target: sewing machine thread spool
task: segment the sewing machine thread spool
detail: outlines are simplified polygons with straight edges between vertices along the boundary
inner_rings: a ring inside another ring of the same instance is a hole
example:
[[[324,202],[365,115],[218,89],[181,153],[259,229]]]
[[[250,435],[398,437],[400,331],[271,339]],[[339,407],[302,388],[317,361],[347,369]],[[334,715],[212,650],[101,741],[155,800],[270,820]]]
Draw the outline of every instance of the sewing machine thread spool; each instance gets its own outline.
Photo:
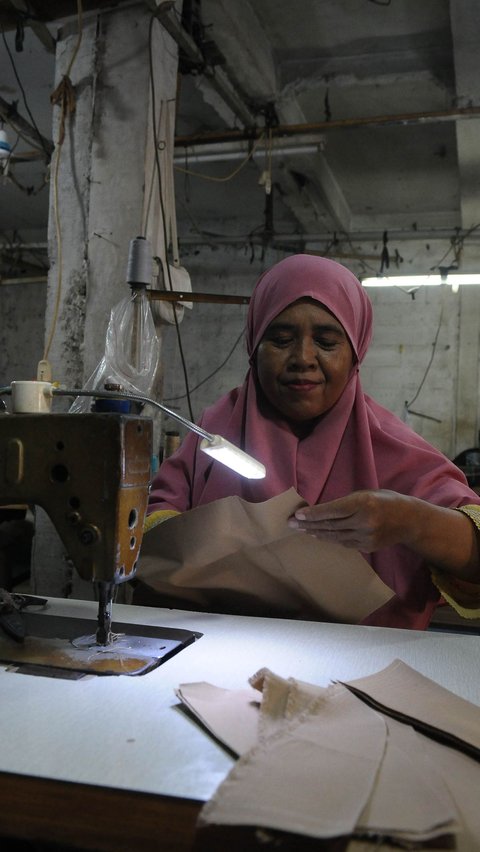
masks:
[[[121,413],[129,413],[131,409],[131,404],[129,400],[117,399],[108,399],[96,398],[93,405],[93,410],[98,413],[112,412]],[[120,393],[124,390],[123,386],[116,383],[106,382],[104,386],[106,391],[114,391]]]
[[[152,280],[153,263],[151,247],[149,241],[143,237],[138,237],[130,241],[127,271],[127,283],[134,287],[139,285],[144,286],[150,285]]]
[[[164,452],[164,458],[168,458],[170,456],[179,448],[180,444],[180,437],[178,431],[165,431]]]

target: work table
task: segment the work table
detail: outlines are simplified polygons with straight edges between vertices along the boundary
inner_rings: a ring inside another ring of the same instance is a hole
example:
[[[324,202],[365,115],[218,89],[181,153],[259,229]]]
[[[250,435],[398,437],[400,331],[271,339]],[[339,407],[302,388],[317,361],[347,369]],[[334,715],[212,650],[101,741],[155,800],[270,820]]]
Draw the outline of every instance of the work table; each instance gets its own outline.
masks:
[[[480,683],[478,672],[480,637],[474,636],[223,615],[115,605],[114,621],[192,630],[204,634],[197,641],[154,670],[142,676],[89,676],[76,680],[19,674],[0,666],[2,717],[2,746],[0,750],[0,837],[35,838],[44,842],[69,844],[77,849],[118,850],[191,850],[197,813],[233,765],[234,758],[183,711],[173,690],[181,683],[204,680],[225,688],[244,689],[250,676],[264,665],[281,676],[291,676],[324,686],[333,680],[349,680],[379,671],[397,658],[459,695],[480,706]],[[49,599],[48,609],[55,615],[96,619],[96,604],[85,601]]]

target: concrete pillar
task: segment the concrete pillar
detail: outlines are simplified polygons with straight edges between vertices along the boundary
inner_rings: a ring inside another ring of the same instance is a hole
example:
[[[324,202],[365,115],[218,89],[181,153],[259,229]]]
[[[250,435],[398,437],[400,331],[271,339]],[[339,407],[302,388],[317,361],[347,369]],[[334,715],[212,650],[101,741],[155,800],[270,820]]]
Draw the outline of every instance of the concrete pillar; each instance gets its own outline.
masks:
[[[156,20],[151,26],[151,14],[144,3],[121,10],[107,10],[84,19],[80,46],[69,75],[75,92],[75,110],[66,120],[65,138],[59,154],[58,144],[52,165],[49,229],[50,268],[46,317],[46,344],[54,378],[69,388],[82,386],[103,356],[106,330],[111,308],[130,292],[125,282],[130,239],[142,234],[147,190],[145,176],[146,162],[152,161],[150,53],[148,41],[151,37],[157,111],[162,102],[175,97],[177,62],[176,45]],[[48,518],[41,511],[38,515],[32,571],[32,588],[39,594],[84,597],[90,596],[90,585],[81,582],[68,562],[59,539]],[[56,84],[60,83],[67,70],[77,43],[77,28],[74,22],[60,34],[56,58]],[[54,142],[59,140],[61,112],[58,106],[54,111]],[[164,255],[163,241],[157,246],[157,234],[149,231],[154,254]],[[98,459],[85,459],[85,465],[96,465]]]

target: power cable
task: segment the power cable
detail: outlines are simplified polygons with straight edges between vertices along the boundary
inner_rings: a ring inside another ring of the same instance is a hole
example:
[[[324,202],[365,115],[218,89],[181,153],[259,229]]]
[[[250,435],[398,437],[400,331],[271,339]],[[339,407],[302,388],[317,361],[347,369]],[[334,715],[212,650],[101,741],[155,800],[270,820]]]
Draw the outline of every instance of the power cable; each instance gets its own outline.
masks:
[[[424,385],[433,362],[436,351],[439,336],[443,319],[444,307],[444,303],[442,303],[438,326],[432,346],[432,352],[422,379],[412,399],[406,403],[406,408],[408,412],[411,406],[417,399]]]
[[[261,141],[265,138],[265,134],[262,133],[252,146],[247,155],[235,169],[227,175],[223,176],[213,176],[191,170],[190,169],[178,166],[174,166],[175,170],[190,176],[196,177],[213,182],[227,182],[233,179],[246,165],[255,153]],[[266,146],[266,157],[268,149]],[[186,154],[186,159],[189,157]]]
[[[153,25],[156,18],[153,14],[150,19],[149,30],[149,68],[152,103],[152,128],[154,140],[155,161],[158,181],[159,195],[165,250],[165,265],[167,273],[169,288],[172,292],[174,291],[168,259],[168,243],[169,243],[167,231],[165,206],[163,200],[161,171],[158,150],[158,141],[156,123],[156,101],[155,84],[153,66],[153,45],[152,41]],[[173,314],[183,371],[185,384],[186,396],[190,418],[193,422],[195,420],[191,402],[188,375],[181,337],[178,319],[176,311],[175,303],[172,303]]]
[[[58,187],[58,180],[61,155],[65,134],[65,124],[67,116],[73,114],[75,107],[75,100],[72,85],[69,76],[81,44],[83,28],[83,12],[81,0],[77,0],[78,35],[76,44],[68,65],[67,71],[60,84],[51,96],[51,102],[59,105],[61,109],[59,137],[57,144],[53,180],[53,203],[57,248],[57,286],[51,325],[43,355],[43,361],[48,361],[48,357],[57,326],[62,289],[63,244],[59,210]]]
[[[190,389],[191,394],[207,382],[214,376],[220,372],[220,371],[225,365],[233,354],[245,333],[245,328],[243,328],[230,351],[221,364],[211,373],[205,377],[196,385]],[[186,398],[184,394],[183,395],[167,398],[166,399],[167,402],[176,401]]]

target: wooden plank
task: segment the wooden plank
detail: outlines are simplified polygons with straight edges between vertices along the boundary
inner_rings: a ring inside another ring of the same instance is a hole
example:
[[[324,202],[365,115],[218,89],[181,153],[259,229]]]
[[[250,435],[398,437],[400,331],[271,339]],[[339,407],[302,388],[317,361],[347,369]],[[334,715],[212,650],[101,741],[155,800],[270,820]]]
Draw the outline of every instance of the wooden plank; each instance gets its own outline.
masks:
[[[201,803],[195,801],[47,779],[2,772],[0,776],[0,794],[2,805],[0,812],[0,841],[2,848],[8,849],[8,838],[46,844],[62,844],[73,850],[97,850],[101,852],[132,852],[135,848],[146,852],[189,852],[194,844],[196,822]]]

